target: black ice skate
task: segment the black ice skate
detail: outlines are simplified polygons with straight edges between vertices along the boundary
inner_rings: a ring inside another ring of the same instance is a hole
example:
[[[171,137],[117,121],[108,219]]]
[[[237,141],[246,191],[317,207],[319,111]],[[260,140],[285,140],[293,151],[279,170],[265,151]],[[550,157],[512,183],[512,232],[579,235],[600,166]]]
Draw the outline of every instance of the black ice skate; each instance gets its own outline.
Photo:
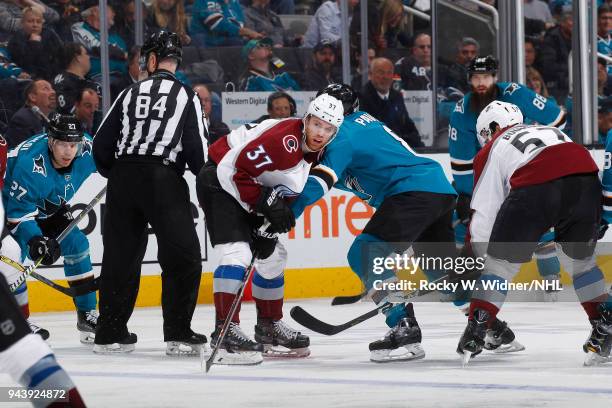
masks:
[[[309,345],[310,343],[309,337],[295,330],[281,320],[259,319],[255,328],[255,341],[264,345],[264,357],[286,357],[303,358],[310,355]]]
[[[27,322],[29,326],[32,333],[35,334],[39,335],[43,340],[47,340],[50,336],[50,335],[49,331],[35,324],[28,320],[27,321]]]
[[[484,348],[500,354],[505,353],[516,352],[524,350],[525,348],[521,343],[515,340],[515,335],[512,330],[508,327],[507,323],[496,318],[490,328],[486,332]]]
[[[243,332],[237,323],[231,321],[225,336],[213,363],[223,365],[253,365],[261,363],[263,360],[262,353],[264,349],[263,345],[253,341]],[[223,322],[218,322],[215,330],[211,336],[211,348],[215,348]]]
[[[397,325],[387,332],[384,338],[373,342],[368,345],[371,352],[370,361],[379,363],[420,359],[425,357],[425,352],[420,343],[422,339],[421,332],[415,317],[408,317],[402,319]],[[403,348],[400,353],[395,353],[401,346]]]
[[[77,328],[80,334],[80,342],[84,344],[93,344],[95,337],[95,333],[97,325],[97,321],[99,316],[98,311],[94,309],[90,311],[83,311],[77,310]]]
[[[134,351],[137,340],[137,335],[133,333],[129,333],[125,338],[119,341],[114,343],[104,344],[94,344],[93,352],[97,354],[109,354],[128,353]]]
[[[479,309],[475,309],[472,318],[468,320],[468,324],[461,338],[457,347],[457,353],[462,356],[462,363],[464,367],[468,364],[470,358],[472,358],[481,353],[485,344],[485,338],[487,330],[487,327],[490,316],[487,311]]]
[[[591,334],[587,341],[583,346],[583,350],[588,354],[584,362],[584,366],[590,366],[612,361],[611,348],[612,350],[612,310],[605,309],[600,304],[599,309],[601,316],[599,319],[594,319],[590,321],[592,326]]]
[[[205,335],[191,331],[190,335],[184,338],[167,341],[166,355],[171,356],[182,356],[191,357],[200,356],[202,352],[205,352],[205,344],[207,343],[207,339]]]

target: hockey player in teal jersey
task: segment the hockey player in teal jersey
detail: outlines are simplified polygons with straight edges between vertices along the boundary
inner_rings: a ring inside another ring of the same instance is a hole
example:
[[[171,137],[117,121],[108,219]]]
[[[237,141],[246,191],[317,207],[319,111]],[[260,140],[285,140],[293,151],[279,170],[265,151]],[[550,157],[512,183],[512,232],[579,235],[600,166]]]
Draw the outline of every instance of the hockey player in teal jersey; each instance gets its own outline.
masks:
[[[84,135],[79,121],[73,115],[57,115],[51,119],[48,133],[33,136],[9,152],[3,197],[10,232],[22,249],[22,258],[27,254],[31,260],[36,261],[42,257],[42,265],[53,265],[62,254],[64,258],[64,270],[70,285],[77,285],[94,278],[89,252],[89,244],[85,235],[77,228],[73,229],[60,244],[55,239],[73,219],[68,204],[82,184],[96,169],[91,153],[92,141],[90,137]],[[96,296],[94,292],[74,298],[78,319],[77,325],[82,343],[93,343],[97,321]]]
[[[456,257],[456,252],[451,223],[456,194],[438,162],[416,153],[401,139],[382,123],[365,112],[358,111],[358,101],[349,86],[333,83],[318,93],[328,93],[343,102],[346,116],[335,140],[327,146],[318,165],[312,169],[303,192],[291,205],[297,219],[307,206],[315,202],[334,187],[351,192],[366,201],[377,210],[360,235],[356,238],[348,252],[348,261],[351,268],[360,278],[376,303],[381,304],[389,299],[385,290],[373,290],[376,282],[389,282],[397,279],[393,270],[385,269],[380,274],[374,273],[372,266],[375,258],[384,258],[393,253],[402,254],[411,246],[415,254],[423,254],[429,257]],[[386,323],[391,329],[384,338],[370,344],[371,360],[377,362],[415,359],[425,357],[421,344],[421,333],[412,309],[412,305],[398,304],[386,312]],[[424,270],[429,280],[434,280],[450,272],[445,270]]]
[[[454,184],[458,194],[457,207],[453,221],[455,228],[455,239],[459,247],[463,246],[466,230],[470,217],[470,201],[473,189],[473,160],[480,148],[476,135],[476,120],[481,110],[494,100],[511,103],[518,106],[526,120],[549,126],[562,127],[565,123],[565,113],[552,98],[546,98],[534,92],[527,87],[516,83],[497,82],[497,61],[491,56],[474,58],[468,67],[469,79],[472,90],[459,100],[450,118],[449,133],[449,151],[451,158],[451,166]],[[560,264],[555,255],[554,245],[540,246],[535,255],[539,273],[545,280],[558,280],[560,271]],[[543,242],[552,241],[552,232],[548,232],[542,239]],[[548,300],[554,300],[555,296],[552,292]]]

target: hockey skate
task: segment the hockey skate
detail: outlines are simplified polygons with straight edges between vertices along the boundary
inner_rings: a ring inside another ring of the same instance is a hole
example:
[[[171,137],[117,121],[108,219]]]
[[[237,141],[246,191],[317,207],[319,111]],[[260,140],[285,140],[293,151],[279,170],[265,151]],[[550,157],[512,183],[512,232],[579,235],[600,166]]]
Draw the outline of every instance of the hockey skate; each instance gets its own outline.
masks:
[[[295,330],[281,320],[259,319],[255,329],[255,341],[263,345],[264,349],[264,357],[304,358],[310,355],[309,345],[310,343],[309,337]]]
[[[94,309],[90,311],[83,311],[77,310],[77,328],[79,332],[80,336],[80,342],[84,344],[93,344],[95,337],[95,333],[97,325],[97,322],[99,315],[98,311]]]
[[[457,352],[462,358],[462,365],[466,367],[470,359],[481,353],[485,345],[485,340],[488,322],[490,318],[489,312],[479,309],[475,309],[472,318],[468,320],[468,324],[461,338],[457,347]]]
[[[383,339],[375,341],[369,344],[369,348],[371,352],[370,361],[380,363],[421,359],[425,357],[425,352],[420,343],[422,339],[421,332],[415,317],[407,317],[400,320],[398,324],[387,332]]]
[[[125,338],[115,343],[105,344],[94,344],[93,348],[93,352],[97,354],[111,354],[128,353],[134,351],[137,340],[137,335],[133,333],[129,333]]]
[[[202,352],[206,352],[206,347],[207,339],[205,335],[191,331],[191,333],[186,339],[167,341],[166,355],[177,357],[193,357],[200,356]]]
[[[486,332],[484,348],[498,354],[522,351],[526,348],[519,342],[515,340],[515,336],[512,330],[508,327],[507,323],[496,318],[489,329]]]
[[[28,326],[29,324],[30,329],[33,334],[38,334],[43,340],[47,340],[50,336],[50,335],[49,331],[41,327],[40,327],[33,323],[29,320],[27,320]]]
[[[585,366],[590,366],[597,365],[608,362],[612,362],[612,357],[611,353],[612,347],[612,310],[605,309],[600,305],[599,310],[600,308],[601,318],[591,320],[592,330],[587,342],[583,345],[583,349],[587,354],[584,363]]]
[[[263,360],[262,352],[264,351],[263,345],[253,341],[243,332],[237,323],[231,321],[227,332],[220,346],[214,361],[215,364],[226,365],[253,365],[260,364]],[[215,348],[222,324],[218,322],[215,330],[211,336],[211,348]],[[209,357],[202,353],[202,358],[205,359]]]

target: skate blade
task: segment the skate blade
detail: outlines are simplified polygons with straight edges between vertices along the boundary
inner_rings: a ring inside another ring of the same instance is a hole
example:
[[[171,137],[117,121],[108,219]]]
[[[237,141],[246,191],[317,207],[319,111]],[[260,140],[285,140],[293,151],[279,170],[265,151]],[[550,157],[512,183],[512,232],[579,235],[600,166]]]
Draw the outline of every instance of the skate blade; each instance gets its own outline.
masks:
[[[462,356],[461,357],[462,368],[466,368],[467,367],[472,356],[472,353],[469,351],[464,351]]]
[[[95,339],[95,333],[89,332],[79,331],[80,337],[80,342],[83,344],[93,344]]]
[[[102,345],[94,344],[93,351],[96,354],[120,354],[133,352],[135,349],[135,344],[124,344],[115,343],[111,344]]]
[[[261,352],[228,352],[223,349],[219,349],[212,364],[223,365],[255,365],[259,364],[263,362],[263,357]],[[208,351],[201,354],[202,361],[206,361],[210,356],[212,352]]]
[[[588,351],[585,359],[583,365],[586,367],[597,366],[605,363],[609,363],[612,362],[612,356],[604,357],[592,351]]]
[[[397,349],[377,350],[371,351],[370,361],[377,363],[385,363],[403,361],[408,361],[421,359],[425,357],[425,352],[420,343],[417,343],[404,346],[402,347],[407,351],[400,354],[391,354],[397,351],[403,351],[401,347]]]
[[[512,341],[512,342],[508,344],[504,344],[497,348],[493,350],[492,351],[497,354],[503,354],[522,351],[525,350],[525,346],[515,340]]]
[[[309,356],[311,352],[308,347],[292,349],[286,348],[282,346],[276,346],[265,344],[264,349],[263,358],[305,358]]]
[[[206,351],[206,344],[201,344],[195,345],[181,342],[171,341],[172,342],[167,342],[166,355],[173,357],[199,357],[202,353]]]

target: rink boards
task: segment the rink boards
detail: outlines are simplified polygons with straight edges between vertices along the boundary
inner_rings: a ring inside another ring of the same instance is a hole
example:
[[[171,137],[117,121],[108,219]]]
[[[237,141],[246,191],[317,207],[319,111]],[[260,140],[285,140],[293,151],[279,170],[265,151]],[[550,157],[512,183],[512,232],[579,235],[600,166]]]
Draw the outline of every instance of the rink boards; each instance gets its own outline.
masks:
[[[298,221],[295,229],[281,239],[288,251],[289,257],[285,277],[285,293],[287,299],[325,297],[358,293],[361,289],[359,281],[349,269],[346,259],[347,250],[373,213],[373,209],[354,196],[334,189],[330,194],[310,207]],[[199,293],[198,303],[212,303],[212,272],[218,264],[218,257],[209,242],[203,220],[203,213],[197,204],[193,176],[189,172],[186,176],[191,190],[192,210],[201,245],[203,261],[203,273]],[[156,306],[160,304],[161,294],[161,269],[156,260],[157,248],[155,237],[151,233],[143,265],[143,270],[137,306]],[[35,280],[29,280],[30,308],[35,312],[72,310],[73,306],[71,299]],[[79,226],[87,234],[90,244],[91,256],[96,274],[99,273],[103,252],[101,226],[104,215],[104,199]],[[97,174],[93,174],[72,201],[72,206],[83,207],[99,192],[106,180]],[[538,277],[534,261],[523,266],[515,281],[530,281]],[[43,274],[65,285],[62,266],[58,263],[55,267],[41,269]],[[612,281],[612,256],[599,256],[598,261],[608,281]],[[445,154],[429,155],[442,164],[447,175],[451,179],[449,155]],[[603,162],[603,150],[592,152],[601,169]],[[562,276],[562,283],[566,286],[571,282],[565,272]],[[604,240],[612,242],[612,233],[608,233]],[[415,278],[423,278],[419,271]]]

